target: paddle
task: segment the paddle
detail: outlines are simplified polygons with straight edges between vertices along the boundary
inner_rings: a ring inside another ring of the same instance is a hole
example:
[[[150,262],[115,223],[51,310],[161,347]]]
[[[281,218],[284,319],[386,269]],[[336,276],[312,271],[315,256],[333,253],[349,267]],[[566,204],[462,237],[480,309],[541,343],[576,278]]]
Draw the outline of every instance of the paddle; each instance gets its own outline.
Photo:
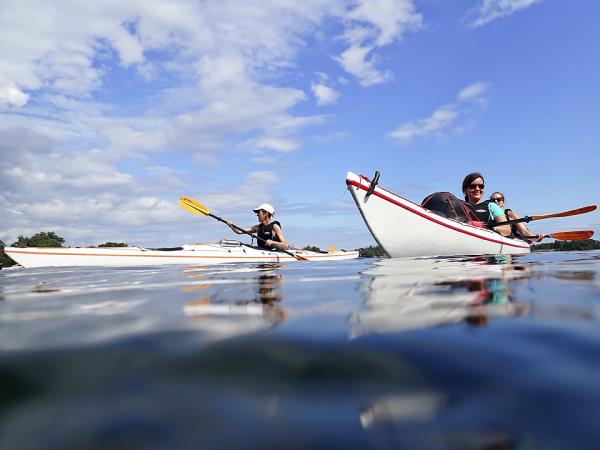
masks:
[[[569,241],[584,240],[591,238],[594,234],[594,231],[588,230],[584,231],[577,231],[559,232],[547,234],[542,237],[545,238],[553,238],[557,240],[565,240]],[[537,239],[537,236],[521,236],[521,238],[526,239]]]
[[[206,207],[196,200],[186,196],[181,196],[179,202],[180,206],[189,211],[195,214],[201,215],[205,215],[213,218],[219,221],[229,225],[226,220],[222,219],[222,218],[211,213]],[[252,233],[247,231],[240,227],[232,223],[232,227],[261,241],[266,242],[265,240]],[[283,249],[277,249],[293,257],[297,260],[304,261],[308,259]]]
[[[508,220],[503,222],[497,223],[492,224],[492,227],[498,227],[498,226],[525,222],[526,223],[532,221],[550,218],[559,217],[564,217],[582,214],[587,213],[593,211],[597,209],[597,205],[591,205],[583,207],[576,209],[552,214],[531,216],[526,216],[518,219]]]

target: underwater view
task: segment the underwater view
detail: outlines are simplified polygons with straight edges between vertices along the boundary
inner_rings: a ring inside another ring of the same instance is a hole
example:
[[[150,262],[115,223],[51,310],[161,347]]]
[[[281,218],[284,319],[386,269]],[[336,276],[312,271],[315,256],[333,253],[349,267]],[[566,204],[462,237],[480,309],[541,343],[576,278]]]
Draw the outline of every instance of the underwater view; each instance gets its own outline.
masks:
[[[114,268],[77,268],[3,269],[0,273],[0,449],[195,449],[199,448],[262,449],[372,448],[377,449],[596,449],[600,436],[596,422],[600,404],[600,251],[579,252],[537,252],[524,256],[382,259],[363,258],[337,262],[303,262]]]

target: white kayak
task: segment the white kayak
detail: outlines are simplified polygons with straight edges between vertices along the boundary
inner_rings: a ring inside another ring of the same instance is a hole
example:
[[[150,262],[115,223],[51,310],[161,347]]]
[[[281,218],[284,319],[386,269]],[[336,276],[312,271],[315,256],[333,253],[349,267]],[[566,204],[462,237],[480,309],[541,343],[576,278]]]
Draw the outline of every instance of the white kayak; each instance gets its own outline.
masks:
[[[494,254],[526,254],[530,252],[530,245],[523,240],[507,238],[492,230],[481,228],[443,217],[376,185],[369,196],[368,193],[372,182],[366,177],[348,171],[346,179],[346,183],[367,226],[377,243],[392,257],[415,257]]]
[[[197,265],[248,262],[266,262],[297,261],[294,257],[285,253],[277,251],[270,251],[247,245],[237,241],[223,240],[218,243],[212,244],[191,244],[173,248],[156,249],[137,247],[78,247],[56,248],[21,248],[7,247],[3,251],[19,264],[27,268],[36,267],[81,266],[150,266],[170,264],[192,264]],[[317,252],[302,250],[290,250],[290,252],[311,261],[337,261],[358,258],[358,251],[343,251]]]

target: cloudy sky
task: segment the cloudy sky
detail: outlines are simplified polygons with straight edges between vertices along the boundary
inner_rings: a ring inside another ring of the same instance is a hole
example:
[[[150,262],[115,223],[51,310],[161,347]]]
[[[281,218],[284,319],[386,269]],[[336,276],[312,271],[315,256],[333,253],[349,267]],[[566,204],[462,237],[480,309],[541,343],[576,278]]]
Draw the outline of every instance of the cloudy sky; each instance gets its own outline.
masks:
[[[263,201],[273,203],[290,244],[353,248],[374,244],[345,187],[345,173],[350,170],[368,175],[381,171],[380,185],[417,202],[435,190],[459,193],[463,175],[475,170],[485,173],[488,190],[503,190],[511,207],[523,214],[547,214],[599,202],[600,82],[600,3],[586,0],[206,0],[89,0],[0,0],[0,239],[9,245],[19,236],[54,230],[71,245],[94,245],[112,240],[136,245],[163,246],[238,237],[220,223],[188,213],[176,204],[180,195],[195,197],[214,213],[246,227],[256,222],[251,209]],[[600,216],[596,213],[575,218],[536,222],[534,229],[545,232],[592,228],[600,233]]]

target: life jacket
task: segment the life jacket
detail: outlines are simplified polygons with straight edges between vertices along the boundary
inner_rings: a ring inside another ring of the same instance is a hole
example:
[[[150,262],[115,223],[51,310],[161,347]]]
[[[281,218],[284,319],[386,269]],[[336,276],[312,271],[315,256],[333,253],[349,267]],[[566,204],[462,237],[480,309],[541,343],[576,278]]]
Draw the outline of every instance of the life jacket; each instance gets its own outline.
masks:
[[[486,228],[492,228],[492,224],[495,222],[490,212],[489,207],[490,199],[482,202],[475,205],[471,205],[469,204],[475,213],[480,222],[482,222]]]
[[[511,230],[511,234],[508,236],[507,237],[511,238],[520,237],[520,234],[517,229],[516,224],[512,223],[514,224],[510,224]],[[512,210],[505,207],[504,212],[507,220],[510,220],[509,216],[509,212]]]
[[[425,198],[420,205],[441,216],[461,222],[480,227],[484,227],[487,223],[478,216],[473,205],[459,199],[449,192],[436,192]]]
[[[277,221],[273,221],[266,225],[262,223],[259,224],[257,231],[258,240],[257,245],[258,247],[270,250],[277,249],[273,247],[268,247],[265,242],[267,240],[272,240],[277,242],[281,241],[273,236],[273,226],[276,224],[281,227],[281,224]]]

